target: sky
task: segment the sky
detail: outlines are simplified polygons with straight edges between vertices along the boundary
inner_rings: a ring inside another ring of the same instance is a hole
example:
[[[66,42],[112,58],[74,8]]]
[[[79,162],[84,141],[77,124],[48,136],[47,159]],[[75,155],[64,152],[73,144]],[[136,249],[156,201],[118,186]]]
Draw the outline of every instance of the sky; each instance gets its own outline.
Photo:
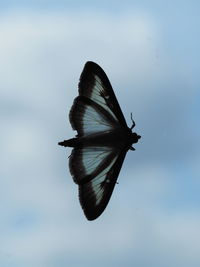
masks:
[[[200,147],[199,143],[200,129],[199,119],[200,107],[199,73],[200,65],[199,47],[200,43],[200,1],[116,1],[36,1],[9,0],[0,2],[0,121],[1,125],[0,138],[1,153],[0,158],[0,266],[9,267],[27,267],[99,266],[176,267],[196,267],[200,265],[200,182],[199,175]],[[74,99],[78,93],[77,84],[84,65],[88,59],[98,63],[108,75],[127,121],[131,127],[131,111],[136,124],[135,131],[142,137],[135,146],[136,150],[128,152],[112,197],[104,213],[95,221],[87,221],[81,209],[78,199],[77,187],[73,182],[68,169],[68,159],[71,149],[57,146],[58,142],[72,137],[76,134],[71,128],[68,118],[68,114]]]

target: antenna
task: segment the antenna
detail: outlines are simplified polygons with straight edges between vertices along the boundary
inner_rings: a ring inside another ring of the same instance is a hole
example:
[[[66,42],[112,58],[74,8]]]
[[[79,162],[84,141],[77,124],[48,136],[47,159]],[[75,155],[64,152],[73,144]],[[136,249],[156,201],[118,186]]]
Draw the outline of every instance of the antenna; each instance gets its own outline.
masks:
[[[132,116],[132,111],[131,113],[131,117],[132,125],[130,129],[132,130],[135,126],[135,123]]]

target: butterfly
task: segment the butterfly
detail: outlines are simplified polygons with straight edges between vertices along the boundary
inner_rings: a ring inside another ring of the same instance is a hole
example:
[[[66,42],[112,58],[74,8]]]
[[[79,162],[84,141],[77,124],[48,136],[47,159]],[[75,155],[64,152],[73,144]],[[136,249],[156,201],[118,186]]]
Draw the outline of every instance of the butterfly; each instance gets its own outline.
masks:
[[[79,89],[79,96],[75,98],[69,114],[69,118],[72,128],[77,131],[77,137],[57,143],[65,147],[74,147],[69,158],[69,168],[74,181],[79,186],[79,200],[85,215],[88,220],[93,220],[100,216],[108,204],[114,188],[126,154],[129,149],[135,150],[132,146],[133,143],[137,143],[141,136],[132,131],[135,125],[131,113],[132,127],[128,127],[114,92],[107,76],[101,67],[94,62],[88,61],[85,65],[81,75],[78,87]]]

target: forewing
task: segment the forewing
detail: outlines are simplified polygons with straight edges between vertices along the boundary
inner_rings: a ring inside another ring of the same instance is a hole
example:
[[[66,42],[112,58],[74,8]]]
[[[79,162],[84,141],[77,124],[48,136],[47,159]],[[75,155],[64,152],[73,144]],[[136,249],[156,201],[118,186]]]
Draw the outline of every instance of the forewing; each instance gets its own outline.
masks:
[[[122,164],[126,154],[127,150],[117,150],[113,148],[103,147],[84,147],[80,148],[74,148],[72,154],[70,158],[70,170],[75,182],[79,185],[79,196],[80,202],[86,216],[89,220],[93,220],[97,218],[103,212],[106,207],[108,203],[112,193],[118,177]]]
[[[115,127],[127,127],[127,125],[124,117],[116,97],[107,76],[103,70],[100,66],[93,62],[87,62],[85,65],[80,78],[79,87],[79,96],[81,96],[91,100],[94,104],[94,105],[99,106],[98,113],[99,113],[97,117],[97,112],[94,116],[94,110],[91,111],[91,109],[87,110],[86,106],[78,108],[78,102],[75,101],[70,113],[70,121],[74,129],[78,131],[78,135],[81,136],[81,131],[83,135],[83,133],[80,129],[79,125],[80,119],[83,124],[89,122],[84,120],[82,117],[89,117],[89,119],[94,118],[94,129],[96,126],[96,122],[99,117],[105,117],[101,113],[103,112],[109,118],[106,122],[111,129],[115,123]],[[103,118],[101,125],[105,126],[105,121]],[[79,118],[77,115],[76,109],[79,108]],[[89,124],[93,127],[91,119]],[[101,128],[100,123],[98,128]]]
[[[118,102],[111,85],[109,80],[107,76],[101,67],[97,64],[93,62],[89,61],[85,64],[85,65],[80,78],[79,87],[79,95],[82,95],[87,97],[91,99],[95,102],[97,103],[110,113],[113,117],[115,117],[118,122],[123,126],[126,127],[127,125],[124,117]]]

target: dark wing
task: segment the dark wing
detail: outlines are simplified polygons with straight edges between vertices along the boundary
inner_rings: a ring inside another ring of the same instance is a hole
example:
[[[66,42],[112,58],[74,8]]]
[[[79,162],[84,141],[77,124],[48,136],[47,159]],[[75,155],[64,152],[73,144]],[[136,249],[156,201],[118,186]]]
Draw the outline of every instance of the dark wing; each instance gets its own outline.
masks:
[[[115,185],[125,157],[127,150],[118,150],[114,148],[100,146],[102,147],[84,147],[74,148],[70,157],[70,170],[74,180],[79,186],[79,197],[81,205],[88,220],[93,220],[99,217],[106,207],[108,203],[112,193]]]
[[[105,73],[102,68],[95,63],[91,62],[87,62],[84,68],[80,78],[79,87],[79,97],[76,98],[70,112],[70,121],[72,126],[74,130],[77,130],[79,137],[89,134],[97,132],[111,131],[114,128],[123,127],[128,128],[124,117],[111,85]]]

